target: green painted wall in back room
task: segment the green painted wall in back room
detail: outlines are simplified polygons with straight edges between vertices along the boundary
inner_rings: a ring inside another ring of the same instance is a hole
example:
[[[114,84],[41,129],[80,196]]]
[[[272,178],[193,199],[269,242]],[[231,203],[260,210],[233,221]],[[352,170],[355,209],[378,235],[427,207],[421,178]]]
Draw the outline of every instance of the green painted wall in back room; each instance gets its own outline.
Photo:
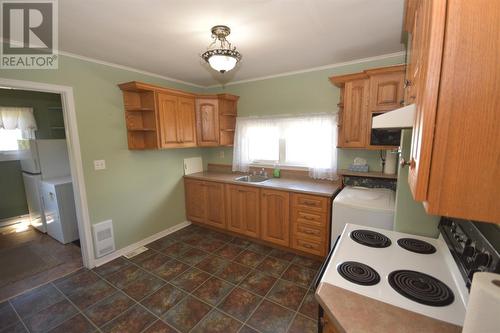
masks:
[[[251,116],[285,114],[299,114],[333,112],[338,112],[337,104],[339,100],[340,89],[331,84],[328,78],[333,75],[352,73],[358,72],[368,68],[380,67],[404,63],[404,56],[396,55],[376,60],[364,61],[326,69],[278,77],[243,83],[230,84],[225,87],[214,87],[209,89],[209,93],[228,93],[240,96],[238,104],[238,116]],[[347,168],[355,157],[362,157],[367,159],[370,170],[380,171],[382,167],[380,163],[379,152],[355,149],[339,149],[338,168]],[[204,158],[206,163],[232,163],[232,148],[209,148],[204,153]],[[224,158],[219,154],[224,151]]]
[[[60,56],[58,70],[0,70],[0,77],[13,79],[34,81],[73,87],[76,107],[76,115],[80,141],[86,189],[91,222],[95,223],[108,219],[113,220],[117,248],[122,248],[185,220],[183,187],[182,180],[184,158],[201,155],[201,149],[188,149],[149,151],[128,151],[122,96],[117,84],[135,80],[191,91],[201,91],[195,87],[162,79],[157,77],[64,56]],[[105,159],[107,170],[93,171],[93,161],[97,159]]]
[[[64,138],[64,129],[51,129],[52,126],[64,126],[61,105],[60,95],[47,93],[20,90],[0,89],[0,106],[32,107],[37,124],[38,129],[35,136],[39,139],[57,139]],[[29,213],[28,211],[20,163],[17,161],[1,161],[0,166],[0,219],[10,218]]]

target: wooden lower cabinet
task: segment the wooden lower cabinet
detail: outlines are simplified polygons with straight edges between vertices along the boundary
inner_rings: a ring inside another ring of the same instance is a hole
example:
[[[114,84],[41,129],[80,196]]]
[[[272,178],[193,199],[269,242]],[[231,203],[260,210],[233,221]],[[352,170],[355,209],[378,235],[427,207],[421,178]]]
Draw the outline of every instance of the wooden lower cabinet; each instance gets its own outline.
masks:
[[[298,250],[314,254],[320,256],[326,256],[328,249],[328,244],[330,213],[330,199],[317,196],[301,194],[291,194],[291,223],[292,227],[291,238],[291,247]]]
[[[186,214],[188,220],[221,229],[225,229],[232,232],[317,256],[324,257],[328,253],[331,198],[314,195],[293,193],[280,190],[264,189],[254,186],[229,184],[185,178]]]
[[[188,179],[185,179],[186,216],[191,221],[202,223],[221,228],[225,228],[225,224],[224,193],[224,185],[219,183]]]
[[[226,193],[227,229],[234,232],[257,238],[260,238],[260,206],[259,189],[254,187],[233,185],[226,185],[225,195]]]
[[[283,246],[289,246],[290,242],[289,221],[289,193],[282,191],[263,189],[261,193],[261,238],[266,241]]]

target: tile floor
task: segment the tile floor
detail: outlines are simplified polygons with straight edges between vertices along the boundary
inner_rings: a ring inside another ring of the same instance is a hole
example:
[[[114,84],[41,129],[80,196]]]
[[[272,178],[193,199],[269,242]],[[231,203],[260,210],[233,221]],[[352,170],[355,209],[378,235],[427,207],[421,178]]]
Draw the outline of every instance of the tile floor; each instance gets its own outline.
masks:
[[[73,244],[68,244],[64,245],[49,236],[38,231],[30,226],[20,231],[16,231],[20,224],[26,223],[26,220],[20,220],[20,223],[4,227],[0,227],[0,253],[11,248],[27,245],[29,243],[36,243],[37,246],[42,247],[44,251],[49,253],[60,261],[58,265],[24,277],[8,284],[0,286],[0,303],[5,300],[14,296],[58,278],[62,277],[83,267],[80,248]],[[0,316],[0,327],[2,326]]]
[[[143,332],[147,333],[158,332],[244,332],[277,333],[284,332],[305,333],[318,331],[316,325],[318,306],[314,299],[313,283],[321,263],[304,257],[199,227],[192,225],[147,245],[149,250],[129,260],[122,257],[90,271],[83,269],[4,302],[0,304],[0,332]]]

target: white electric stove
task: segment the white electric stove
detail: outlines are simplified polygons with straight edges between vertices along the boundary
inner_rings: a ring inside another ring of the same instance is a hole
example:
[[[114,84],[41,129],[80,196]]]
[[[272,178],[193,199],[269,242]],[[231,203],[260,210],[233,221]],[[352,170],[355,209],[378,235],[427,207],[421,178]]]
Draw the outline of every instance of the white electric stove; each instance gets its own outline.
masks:
[[[464,321],[468,294],[466,284],[442,235],[437,239],[430,238],[352,224],[347,224],[334,249],[320,281],[402,308],[450,323],[462,326]]]

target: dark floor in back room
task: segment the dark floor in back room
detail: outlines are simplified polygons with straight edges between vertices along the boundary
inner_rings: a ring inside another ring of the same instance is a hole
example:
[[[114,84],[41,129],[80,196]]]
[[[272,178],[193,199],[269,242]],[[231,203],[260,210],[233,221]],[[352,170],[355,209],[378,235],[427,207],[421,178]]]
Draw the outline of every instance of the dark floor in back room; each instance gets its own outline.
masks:
[[[92,270],[83,269],[4,302],[0,304],[0,332],[149,332],[244,332],[276,333],[285,332],[310,333],[317,332],[317,317],[318,305],[314,299],[314,279],[322,263],[295,254],[210,230],[195,225],[191,225],[147,245],[149,250],[129,259],[121,257]]]

